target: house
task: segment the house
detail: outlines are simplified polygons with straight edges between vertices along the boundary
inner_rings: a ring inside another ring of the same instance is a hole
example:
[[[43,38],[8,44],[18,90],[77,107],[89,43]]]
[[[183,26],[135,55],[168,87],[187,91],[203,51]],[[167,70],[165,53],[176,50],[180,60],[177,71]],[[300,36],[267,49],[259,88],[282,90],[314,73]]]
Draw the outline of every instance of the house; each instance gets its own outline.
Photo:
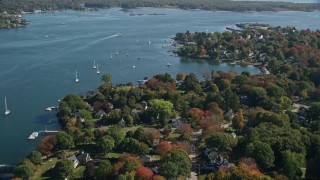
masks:
[[[149,163],[153,161],[152,157],[149,155],[143,155],[139,156],[140,160],[144,163]]]
[[[122,126],[126,126],[126,123],[124,119],[122,118],[117,124],[117,125]]]
[[[168,124],[170,124],[172,128],[177,128],[181,126],[184,122],[182,120],[178,119],[169,119],[168,122]]]
[[[102,117],[105,113],[105,112],[106,111],[100,110],[95,114],[95,118],[101,119]]]
[[[236,134],[233,132],[232,131],[231,136],[234,138],[236,138]]]
[[[141,104],[142,108],[145,110],[147,110],[147,102],[146,101],[142,101]]]
[[[229,119],[233,119],[235,115],[232,109],[231,109],[227,111],[226,111],[224,115],[225,118]]]
[[[86,165],[86,163],[92,160],[89,153],[84,153],[84,151],[81,151],[76,157],[80,165]]]
[[[137,114],[141,112],[141,110],[136,109],[132,109],[132,113]]]
[[[68,157],[67,159],[73,162],[74,168],[75,168],[79,165],[79,161],[75,155]]]

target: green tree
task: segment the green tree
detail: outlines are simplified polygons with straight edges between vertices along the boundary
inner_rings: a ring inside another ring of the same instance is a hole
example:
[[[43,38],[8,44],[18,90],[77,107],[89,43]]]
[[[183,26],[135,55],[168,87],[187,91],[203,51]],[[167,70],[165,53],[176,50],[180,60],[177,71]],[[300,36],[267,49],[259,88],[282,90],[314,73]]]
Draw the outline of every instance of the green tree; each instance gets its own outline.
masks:
[[[169,151],[161,158],[161,163],[159,168],[160,174],[164,176],[169,179],[175,179],[181,176],[189,177],[191,170],[191,162],[189,157],[187,153],[183,150],[178,149],[174,149]]]
[[[147,111],[148,112],[153,116],[151,117],[158,119],[158,123],[162,126],[164,126],[166,123],[167,118],[171,117],[173,114],[173,105],[170,101],[166,101],[161,99],[154,99],[150,101],[150,106]]]
[[[308,112],[308,116],[311,121],[313,121],[320,120],[320,103],[314,103],[311,107],[309,111]]]
[[[121,127],[117,126],[111,126],[107,134],[111,136],[113,138],[115,142],[115,146],[117,146],[122,142],[125,137],[125,133]]]
[[[103,76],[102,74],[101,80],[106,83],[111,83],[112,81],[112,75],[110,74],[104,74]]]
[[[63,131],[59,132],[56,136],[57,145],[56,146],[57,149],[62,150],[72,148],[74,147],[74,141],[72,136]]]
[[[107,180],[108,175],[110,175],[113,169],[113,167],[109,160],[102,160],[99,162],[99,166],[95,169],[95,172],[97,179],[102,180]]]
[[[261,142],[262,141],[257,141],[250,143],[247,147],[247,154],[252,157],[257,161],[257,163],[261,168],[266,169],[274,166],[274,163],[273,165],[275,158],[274,153],[269,144]]]
[[[39,165],[43,162],[42,159],[42,154],[38,151],[33,151],[29,154],[28,159],[35,165]]]
[[[91,120],[92,119],[92,115],[91,112],[90,112],[86,110],[80,110],[79,115],[81,117],[85,119],[86,120]]]
[[[144,143],[140,142],[137,140],[133,138],[127,138],[122,141],[123,142],[119,145],[119,149],[120,151],[134,154],[141,155],[149,153],[149,151],[148,146]]]
[[[108,153],[112,151],[112,150],[115,146],[115,141],[111,136],[107,135],[105,136],[104,136],[98,140],[97,145],[100,150],[105,153]]]
[[[308,159],[306,173],[306,178],[312,180],[318,180],[320,176],[320,170],[319,172],[320,162],[319,164],[320,160],[320,157],[318,156],[314,158],[313,158],[309,160]]]
[[[209,147],[215,147],[219,149],[219,151],[225,152],[227,151],[231,151],[234,146],[235,146],[237,142],[230,134],[222,133],[216,133],[206,139],[206,146]]]
[[[65,159],[64,160],[58,161],[55,166],[54,169],[55,175],[58,177],[56,178],[63,179],[68,178],[72,175],[74,167],[73,162],[69,160]]]
[[[74,111],[80,109],[84,109],[86,106],[86,104],[83,100],[83,99],[78,96],[74,94],[70,94],[66,96],[61,100],[60,105],[60,109],[64,107],[65,106],[69,107],[72,110],[70,111]]]
[[[25,159],[15,168],[14,173],[15,177],[20,177],[24,180],[27,180],[34,175],[35,169],[36,169],[33,163],[28,159]]]
[[[301,157],[301,154],[293,153],[289,151],[285,151],[283,154],[282,161],[283,164],[282,165],[284,173],[289,179],[298,179],[297,176],[301,176],[302,174],[302,172],[300,168],[303,167],[303,163],[304,159],[305,159],[303,155]]]
[[[267,93],[265,89],[260,87],[253,87],[248,97],[249,97],[249,103],[250,105],[255,107],[256,106],[261,105],[265,100],[267,96]]]
[[[93,161],[90,161],[86,163],[85,167],[86,167],[83,173],[83,179],[87,180],[91,180],[94,179],[95,175],[95,166]]]

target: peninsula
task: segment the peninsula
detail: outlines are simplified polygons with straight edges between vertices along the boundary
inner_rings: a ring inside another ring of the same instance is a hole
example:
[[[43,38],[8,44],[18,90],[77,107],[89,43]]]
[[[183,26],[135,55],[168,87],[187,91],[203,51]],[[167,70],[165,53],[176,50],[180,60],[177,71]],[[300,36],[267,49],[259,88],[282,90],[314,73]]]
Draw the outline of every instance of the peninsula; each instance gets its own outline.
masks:
[[[189,178],[210,179],[317,179],[320,175],[318,170],[320,159],[320,87],[320,76],[319,31],[299,30],[293,27],[273,27],[261,24],[240,24],[246,30],[220,33],[189,33],[178,33],[175,39],[183,44],[179,51],[180,55],[204,58],[211,57],[211,53],[219,55],[215,59],[222,57],[221,52],[225,49],[227,58],[232,60],[239,56],[254,62],[261,61],[271,74],[252,75],[246,71],[240,74],[218,71],[204,74],[202,80],[194,74],[178,73],[174,79],[168,73],[155,75],[137,86],[130,83],[113,86],[111,74],[105,74],[101,77],[102,83],[96,90],[92,90],[82,95],[69,94],[60,101],[58,116],[63,130],[55,135],[43,137],[38,146],[38,151],[34,151],[16,167],[15,176],[27,179],[38,179],[42,178],[61,179],[183,179]],[[192,49],[184,53],[183,49]]]

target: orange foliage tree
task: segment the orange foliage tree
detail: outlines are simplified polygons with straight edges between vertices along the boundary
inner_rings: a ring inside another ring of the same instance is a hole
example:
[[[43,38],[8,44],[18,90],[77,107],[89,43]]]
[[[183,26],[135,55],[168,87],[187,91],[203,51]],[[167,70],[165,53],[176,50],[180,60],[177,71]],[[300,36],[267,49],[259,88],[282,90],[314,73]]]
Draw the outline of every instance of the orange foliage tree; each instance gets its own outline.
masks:
[[[194,124],[198,124],[201,119],[203,119],[204,113],[204,111],[198,108],[191,108],[188,113],[191,118],[191,120]]]
[[[156,151],[160,156],[164,155],[167,151],[171,150],[172,146],[168,141],[164,141],[160,142],[156,149]]]

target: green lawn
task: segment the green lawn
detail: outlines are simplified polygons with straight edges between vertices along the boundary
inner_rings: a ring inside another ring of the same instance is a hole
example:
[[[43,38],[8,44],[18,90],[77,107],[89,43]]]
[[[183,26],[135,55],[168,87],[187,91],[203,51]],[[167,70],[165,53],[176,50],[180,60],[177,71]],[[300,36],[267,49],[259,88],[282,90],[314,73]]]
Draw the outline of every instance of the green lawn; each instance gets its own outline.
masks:
[[[83,173],[85,169],[85,167],[84,166],[80,166],[76,168],[73,173],[72,178],[69,179],[81,179],[83,177]]]
[[[32,176],[31,180],[36,180],[49,179],[53,179],[50,177],[45,175],[47,174],[46,172],[52,168],[50,167],[53,167],[56,163],[59,160],[56,158],[52,158],[49,160],[45,161],[42,165],[38,166],[33,177]]]

